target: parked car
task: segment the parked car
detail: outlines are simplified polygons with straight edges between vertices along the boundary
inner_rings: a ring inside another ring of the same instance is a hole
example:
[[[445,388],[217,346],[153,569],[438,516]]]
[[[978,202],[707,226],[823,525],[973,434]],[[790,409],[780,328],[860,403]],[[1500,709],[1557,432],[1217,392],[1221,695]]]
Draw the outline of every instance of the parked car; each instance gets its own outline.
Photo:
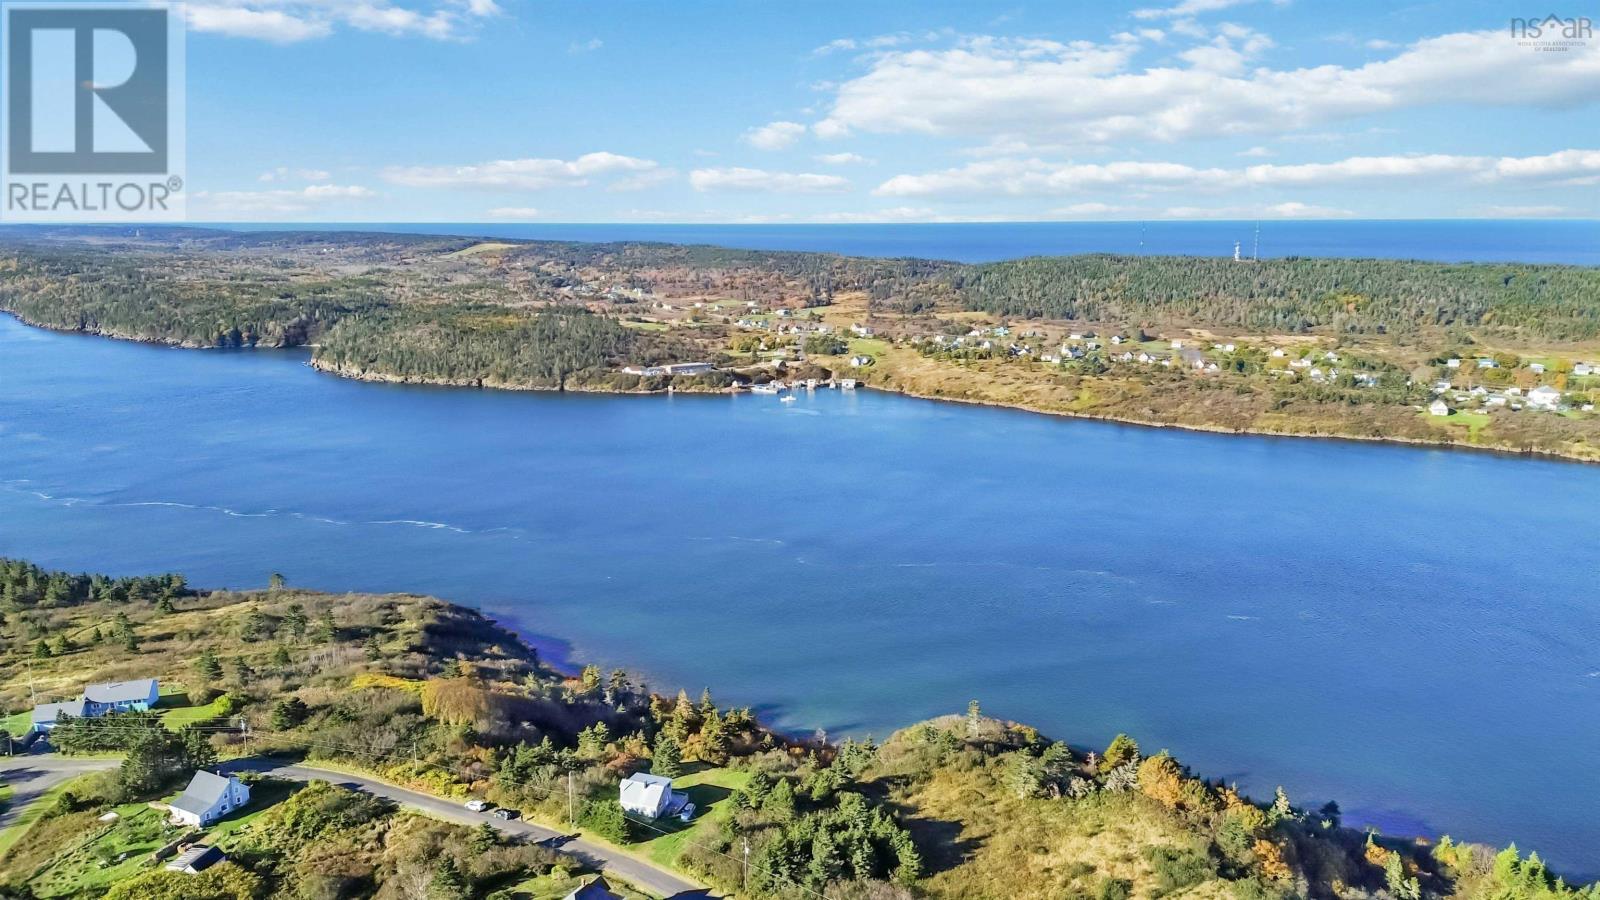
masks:
[[[491,806],[488,802],[480,799],[474,799],[469,801],[465,804],[466,808],[474,812],[483,812]]]
[[[514,810],[503,808],[497,808],[491,814],[500,819],[509,821],[517,817],[518,813]]]

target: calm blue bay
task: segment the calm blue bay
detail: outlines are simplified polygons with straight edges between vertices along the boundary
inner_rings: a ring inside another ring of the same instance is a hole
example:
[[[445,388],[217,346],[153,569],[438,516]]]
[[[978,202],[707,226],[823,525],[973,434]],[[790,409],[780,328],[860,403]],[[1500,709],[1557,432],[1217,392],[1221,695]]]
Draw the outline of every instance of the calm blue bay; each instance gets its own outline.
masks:
[[[1462,452],[1322,441],[1218,436],[1075,421],[873,393],[820,392],[786,405],[771,397],[555,396],[359,384],[312,372],[297,353],[184,351],[37,331],[0,316],[0,553],[63,568],[129,573],[181,569],[201,586],[261,586],[273,570],[308,588],[430,592],[495,612],[534,636],[552,659],[636,668],[661,690],[710,688],[789,730],[878,735],[980,698],[987,712],[1028,722],[1080,745],[1101,745],[1119,730],[1264,797],[1280,783],[1300,805],[1338,799],[1353,823],[1531,847],[1574,874],[1600,874],[1600,555],[1600,467]],[[1593,223],[1500,223],[1524,238],[1506,257],[1535,259],[1539,243],[1565,239],[1556,261],[1595,262]],[[887,252],[909,238],[895,227],[846,242],[836,229],[816,239],[847,253]],[[1367,235],[1358,254],[1447,257],[1440,237],[1408,245]],[[996,256],[1118,247],[1045,247],[996,236]],[[917,239],[903,253],[981,258]],[[560,237],[669,237],[618,225],[615,232]],[[736,243],[712,228],[670,238]],[[800,227],[769,239],[800,248]],[[1464,246],[1495,245],[1490,227]],[[547,237],[521,225],[495,233]]]

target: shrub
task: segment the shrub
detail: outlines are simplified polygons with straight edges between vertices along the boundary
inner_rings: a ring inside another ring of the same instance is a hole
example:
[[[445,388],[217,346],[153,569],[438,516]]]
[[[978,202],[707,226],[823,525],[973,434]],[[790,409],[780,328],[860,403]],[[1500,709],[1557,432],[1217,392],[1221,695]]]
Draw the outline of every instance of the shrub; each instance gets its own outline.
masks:
[[[579,824],[584,828],[613,843],[628,843],[632,838],[633,826],[617,800],[596,800],[587,801],[582,808],[579,818]]]

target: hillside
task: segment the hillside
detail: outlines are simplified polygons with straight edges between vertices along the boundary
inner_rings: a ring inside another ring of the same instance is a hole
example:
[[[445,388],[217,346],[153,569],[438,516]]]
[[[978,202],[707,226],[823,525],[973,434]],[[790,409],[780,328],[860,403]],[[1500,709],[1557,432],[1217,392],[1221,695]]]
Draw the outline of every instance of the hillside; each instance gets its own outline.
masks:
[[[459,802],[475,795],[555,826],[575,814],[584,833],[728,890],[756,897],[1004,897],[1385,898],[1451,897],[1556,900],[1600,897],[1600,888],[1569,889],[1532,857],[1441,841],[1437,846],[1343,829],[1335,805],[1305,811],[1283,794],[1264,806],[1191,774],[1167,752],[1147,754],[1124,735],[1096,753],[1053,741],[1020,724],[988,718],[979,709],[907,728],[883,742],[793,740],[764,730],[746,710],[656,693],[626,671],[555,673],[518,637],[473,611],[419,595],[331,595],[289,588],[275,575],[267,590],[196,592],[179,576],[115,579],[44,571],[20,561],[0,564],[0,696],[14,733],[25,732],[29,696],[64,700],[90,681],[158,677],[164,698],[152,712],[62,721],[51,736],[61,753],[126,758],[103,774],[82,777],[0,838],[3,896],[372,897],[544,897],[582,875],[570,858],[484,830],[445,824],[346,788],[256,778],[253,806],[216,826],[210,839],[231,856],[201,883],[145,866],[148,852],[174,836],[142,803],[171,795],[195,768],[270,755],[370,776]],[[618,778],[642,768],[673,777],[700,809],[691,825],[625,816],[615,799]],[[751,865],[748,889],[741,860],[748,840]]]

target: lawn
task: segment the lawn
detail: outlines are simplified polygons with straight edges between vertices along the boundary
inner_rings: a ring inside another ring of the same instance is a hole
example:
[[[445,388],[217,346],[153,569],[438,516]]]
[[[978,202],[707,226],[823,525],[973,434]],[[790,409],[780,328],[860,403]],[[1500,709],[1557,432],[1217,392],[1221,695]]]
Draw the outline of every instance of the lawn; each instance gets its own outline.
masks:
[[[667,830],[668,835],[645,829],[639,830],[653,837],[628,848],[644,855],[657,864],[671,866],[695,834],[710,835],[716,831],[720,822],[729,814],[727,800],[733,791],[743,786],[749,778],[748,773],[721,768],[707,767],[675,779],[673,788],[687,791],[697,810],[695,818],[687,824],[671,819],[655,823],[655,827]]]
[[[96,893],[147,868],[150,854],[190,830],[169,825],[161,812],[140,802],[116,807],[119,819],[92,832],[81,844],[56,856],[52,864],[30,882],[38,898],[65,897]],[[274,780],[263,780],[252,787],[251,801],[244,814],[230,817],[210,828],[206,840],[227,850],[233,847],[235,836],[244,832],[267,810],[297,790],[300,785]]]
[[[31,715],[31,710],[25,710],[6,717],[4,721],[4,730],[8,732],[14,737],[23,737],[32,728]]]
[[[50,789],[35,800],[11,826],[0,832],[0,858],[4,858],[7,853],[38,819],[42,817],[45,811],[52,807],[60,793],[72,787],[77,781],[91,776],[82,776],[70,780]],[[6,790],[8,800],[11,789],[7,785]]]
[[[198,706],[192,705],[184,694],[163,694],[156,709],[162,723],[168,730],[177,731],[189,725],[204,723],[225,715],[231,702],[226,695],[220,695],[209,703]]]
[[[1490,424],[1491,419],[1488,414],[1457,411],[1446,417],[1433,416],[1430,412],[1424,410],[1422,414],[1426,420],[1441,426],[1468,429],[1470,441],[1478,441],[1481,431]]]

